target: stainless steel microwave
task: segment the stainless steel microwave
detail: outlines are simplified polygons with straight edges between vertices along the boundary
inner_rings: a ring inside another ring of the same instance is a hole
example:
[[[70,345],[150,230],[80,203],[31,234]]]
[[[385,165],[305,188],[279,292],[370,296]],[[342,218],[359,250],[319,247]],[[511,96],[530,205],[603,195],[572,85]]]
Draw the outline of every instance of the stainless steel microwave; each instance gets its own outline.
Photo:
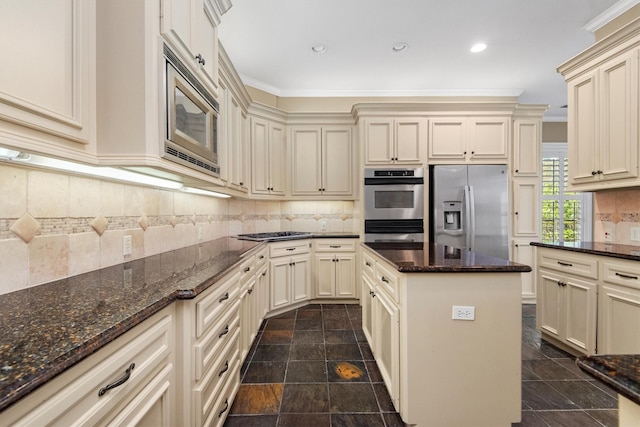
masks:
[[[166,101],[166,134],[163,153],[162,157],[213,176],[219,176],[218,142],[217,138],[219,107],[215,99],[169,48],[165,44],[164,48],[166,89],[165,97]]]

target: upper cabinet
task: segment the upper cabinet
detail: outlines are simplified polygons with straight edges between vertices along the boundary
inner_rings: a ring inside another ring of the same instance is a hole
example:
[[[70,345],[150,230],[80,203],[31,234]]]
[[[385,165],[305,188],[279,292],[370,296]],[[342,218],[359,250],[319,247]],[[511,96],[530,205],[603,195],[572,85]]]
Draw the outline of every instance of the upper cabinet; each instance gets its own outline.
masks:
[[[354,170],[356,163],[354,156],[354,145],[352,135],[352,126],[346,125],[342,126],[296,126],[290,128],[291,142],[290,147],[292,160],[291,171],[291,196],[309,196],[339,198],[353,198],[355,185]]]
[[[438,117],[429,119],[429,163],[435,164],[440,163],[491,163],[506,164],[508,159],[511,117]]]
[[[251,164],[252,180],[251,193],[258,196],[266,195],[277,196],[284,196],[286,189],[286,170],[285,166],[286,158],[286,126],[283,122],[272,119],[252,115],[250,119],[251,125]]]
[[[363,137],[365,165],[420,165],[424,162],[422,158],[426,145],[426,119],[417,117],[415,118],[367,118],[363,120],[361,129]]]
[[[580,191],[591,191],[640,185],[639,164],[638,104],[640,100],[639,69],[640,21],[636,20],[560,66],[558,70],[564,75],[568,85],[568,141],[569,179],[571,188]]]
[[[541,168],[541,144],[542,120],[539,116],[538,118],[516,118],[513,123],[513,147],[511,168],[514,177],[524,177],[539,176]]]
[[[218,92],[218,55],[217,28],[220,22],[220,16],[229,8],[215,1],[207,0],[162,0],[162,10],[161,31],[166,40],[170,43],[175,51],[181,56],[183,61],[194,71],[200,80],[204,83],[215,97]]]
[[[79,159],[95,154],[96,86],[95,80],[96,66],[95,46],[96,28],[96,0],[55,0],[43,2],[35,0],[5,0],[0,3],[0,24],[3,34],[3,40],[0,44],[0,56],[2,60],[0,72],[0,132],[4,144],[11,144],[15,140],[16,148]]]

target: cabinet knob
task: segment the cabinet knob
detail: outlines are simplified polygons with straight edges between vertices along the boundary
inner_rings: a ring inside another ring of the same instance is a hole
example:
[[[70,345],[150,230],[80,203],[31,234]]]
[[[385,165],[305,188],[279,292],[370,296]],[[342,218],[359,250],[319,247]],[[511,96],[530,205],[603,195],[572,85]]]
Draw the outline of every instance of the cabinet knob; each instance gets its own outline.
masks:
[[[600,170],[599,171],[598,169],[597,174],[601,174],[604,172]]]
[[[201,56],[203,55],[199,54],[195,56],[195,59],[197,59],[197,62],[204,66],[205,64],[205,59]]]
[[[515,215],[519,215],[518,214],[517,210],[516,212],[514,212]]]
[[[474,155],[475,153],[476,152],[472,151],[471,154]]]
[[[242,186],[243,186],[243,182],[239,182],[239,185]]]
[[[591,173],[594,177],[597,173],[596,171],[592,171]]]
[[[517,169],[516,168],[515,173],[518,173],[520,171]]]
[[[464,151],[463,154],[466,155],[467,153],[467,151]]]

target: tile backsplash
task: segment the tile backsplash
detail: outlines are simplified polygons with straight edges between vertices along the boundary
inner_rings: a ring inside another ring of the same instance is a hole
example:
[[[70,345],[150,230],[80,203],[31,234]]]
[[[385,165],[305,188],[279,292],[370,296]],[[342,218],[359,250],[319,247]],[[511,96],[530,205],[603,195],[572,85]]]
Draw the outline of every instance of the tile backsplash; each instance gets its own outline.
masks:
[[[320,231],[324,223],[327,231],[348,232],[358,231],[354,218],[354,202],[347,201],[264,201],[216,198],[107,181],[26,168],[0,165],[0,294],[7,293],[62,278],[229,235],[243,233],[287,230],[306,231]],[[123,256],[123,238],[126,234],[132,237],[132,255]]]
[[[640,189],[627,189],[594,193],[594,236],[593,240],[599,242],[605,242],[605,232],[611,233],[611,242],[621,244],[635,245],[640,246],[640,241],[633,241],[630,239],[631,235],[631,229],[640,227]]]

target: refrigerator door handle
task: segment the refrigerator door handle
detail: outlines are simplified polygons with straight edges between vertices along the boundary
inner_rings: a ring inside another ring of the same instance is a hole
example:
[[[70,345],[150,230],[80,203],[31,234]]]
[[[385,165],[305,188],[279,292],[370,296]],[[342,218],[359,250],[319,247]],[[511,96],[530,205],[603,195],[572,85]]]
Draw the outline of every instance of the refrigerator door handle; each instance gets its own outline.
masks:
[[[475,206],[475,199],[474,190],[473,186],[469,186],[469,205],[470,217],[469,221],[470,225],[469,234],[469,243],[468,250],[475,250],[476,225]]]
[[[471,233],[472,229],[471,216],[471,197],[470,186],[466,185],[464,187],[464,224],[465,244],[465,248],[469,250],[471,246]]]

